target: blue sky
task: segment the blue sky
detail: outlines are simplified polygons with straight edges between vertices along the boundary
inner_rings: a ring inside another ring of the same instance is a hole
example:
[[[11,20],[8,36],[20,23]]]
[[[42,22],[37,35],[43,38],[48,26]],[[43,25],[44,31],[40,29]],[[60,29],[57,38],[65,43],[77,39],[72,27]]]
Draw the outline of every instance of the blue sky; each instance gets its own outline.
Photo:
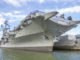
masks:
[[[31,12],[35,10],[39,10],[45,12],[47,12],[55,10],[59,11],[59,12],[58,16],[59,15],[63,13],[65,14],[65,18],[66,17],[71,15],[73,18],[73,20],[80,20],[80,0],[75,0],[77,1],[73,0],[0,0],[0,25],[4,23],[5,20],[8,20],[11,27],[12,28],[16,26],[20,23],[20,21],[24,19],[25,15],[26,16]],[[77,26],[79,27],[74,28],[65,34],[74,34],[72,35],[80,34],[80,25]],[[1,35],[3,33],[1,32],[0,32]]]

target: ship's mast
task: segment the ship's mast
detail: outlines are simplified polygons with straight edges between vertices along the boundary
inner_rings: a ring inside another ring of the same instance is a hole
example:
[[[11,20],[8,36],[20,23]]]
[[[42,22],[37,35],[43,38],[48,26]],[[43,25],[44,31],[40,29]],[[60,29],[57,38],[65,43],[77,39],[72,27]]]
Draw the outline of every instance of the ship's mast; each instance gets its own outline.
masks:
[[[4,26],[3,33],[6,34],[10,31],[10,27],[7,20],[4,22]]]
[[[4,44],[8,42],[9,37],[10,27],[7,20],[4,22],[3,31],[3,35],[2,40]]]

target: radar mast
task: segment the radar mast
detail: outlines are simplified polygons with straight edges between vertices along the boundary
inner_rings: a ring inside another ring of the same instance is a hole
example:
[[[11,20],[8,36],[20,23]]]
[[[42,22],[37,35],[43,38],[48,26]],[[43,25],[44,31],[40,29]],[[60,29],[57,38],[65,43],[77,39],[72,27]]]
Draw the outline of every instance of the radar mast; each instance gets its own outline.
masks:
[[[1,39],[4,44],[8,42],[10,29],[10,25],[9,25],[7,20],[6,19],[3,25],[2,24],[3,31],[3,35]]]

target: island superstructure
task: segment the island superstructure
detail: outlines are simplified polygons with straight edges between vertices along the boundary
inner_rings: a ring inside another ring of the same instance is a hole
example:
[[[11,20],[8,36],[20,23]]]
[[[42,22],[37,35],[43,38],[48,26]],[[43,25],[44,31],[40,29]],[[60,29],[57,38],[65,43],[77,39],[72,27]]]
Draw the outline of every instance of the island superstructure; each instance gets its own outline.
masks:
[[[66,21],[66,20],[62,18],[52,17],[54,16],[59,13],[57,11],[53,11],[48,13],[43,13],[39,11],[36,12],[33,12],[29,15],[23,20],[21,22],[16,28],[11,31],[9,31],[9,27],[6,27],[4,28],[2,40],[1,47],[6,48],[11,48],[22,49],[36,51],[52,51],[53,47],[53,41],[55,38],[56,35],[57,37],[64,33],[65,32],[77,26],[78,23],[80,23],[80,21],[69,21],[71,20]],[[8,25],[8,23],[5,23],[5,25]]]

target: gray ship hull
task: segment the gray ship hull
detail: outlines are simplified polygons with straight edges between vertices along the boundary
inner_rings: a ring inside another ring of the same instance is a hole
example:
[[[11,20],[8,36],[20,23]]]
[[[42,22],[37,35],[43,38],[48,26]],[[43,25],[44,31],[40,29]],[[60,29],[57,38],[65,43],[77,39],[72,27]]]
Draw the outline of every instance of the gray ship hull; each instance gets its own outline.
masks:
[[[29,50],[36,51],[52,51],[53,45],[53,40],[51,40],[45,39],[45,38],[43,34],[44,33],[38,33],[38,34],[27,36],[25,36],[17,38],[13,38],[9,39],[9,43],[3,44],[1,44],[2,47],[9,48],[22,49],[27,50],[31,51]],[[13,39],[13,40],[12,41],[12,39]]]

